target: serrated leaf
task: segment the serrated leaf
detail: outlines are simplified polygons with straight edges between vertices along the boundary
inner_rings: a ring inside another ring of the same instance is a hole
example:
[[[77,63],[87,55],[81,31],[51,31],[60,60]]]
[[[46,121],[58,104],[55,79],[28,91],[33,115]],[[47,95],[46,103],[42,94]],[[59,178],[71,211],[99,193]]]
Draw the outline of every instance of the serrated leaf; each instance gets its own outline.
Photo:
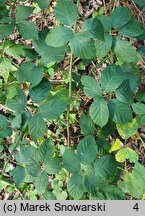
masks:
[[[138,160],[138,156],[136,152],[130,148],[127,148],[119,150],[115,156],[116,160],[117,161],[121,163],[126,162],[124,161],[129,160],[130,163],[136,163]]]
[[[114,29],[115,28],[120,28],[125,25],[130,21],[132,17],[131,10],[129,8],[120,6],[118,7],[111,13],[110,17],[111,23]]]
[[[120,40],[119,38],[116,38],[114,49],[114,53],[115,53],[118,59],[124,62],[136,62],[138,58],[137,53],[134,47],[132,46],[131,45],[128,41],[124,40]]]
[[[48,101],[42,104],[39,109],[39,114],[43,116],[43,117],[48,119],[51,120],[57,119],[64,111],[66,107],[67,104],[66,101],[65,101],[61,99],[53,98]]]
[[[21,89],[17,89],[17,94],[19,95],[17,95],[12,99],[6,101],[6,106],[15,112],[16,112],[20,114],[20,113],[24,112],[24,109],[26,105],[27,101],[26,95],[24,93]]]
[[[73,36],[73,32],[70,29],[63,26],[57,26],[59,27],[54,27],[46,37],[45,42],[46,40],[47,45],[54,47],[60,47],[64,45],[70,41]]]
[[[96,55],[96,49],[95,51],[94,41],[86,36],[80,33],[75,33],[70,42],[69,43],[71,50],[75,57],[78,57],[84,59],[95,59]]]
[[[122,82],[123,82],[124,78],[122,71],[120,67],[116,65],[112,65],[110,66],[109,66],[105,69],[101,75],[101,84],[105,91],[107,92],[111,92],[118,88]]]
[[[120,149],[123,147],[123,143],[118,139],[116,139],[112,144],[110,149],[109,152],[111,153]]]
[[[10,125],[7,119],[4,115],[0,115],[0,138],[7,138],[7,137],[12,135],[12,128],[11,130]]]
[[[107,33],[110,31],[112,26],[111,25],[110,17],[103,15],[98,15],[97,17],[101,22],[104,28],[104,31]]]
[[[44,161],[44,163],[50,160],[54,153],[54,144],[51,138],[48,139],[47,139],[40,145],[39,152],[39,160],[43,163]]]
[[[29,124],[29,132],[32,137],[36,140],[43,137],[46,129],[46,125],[44,120],[42,116],[41,116],[37,113],[35,114],[34,115],[30,117]]]
[[[108,106],[109,104],[109,107],[110,115],[114,122],[120,124],[125,124],[129,122],[132,118],[132,112],[130,106],[128,104],[124,103],[121,102],[116,99],[112,99],[111,101],[110,99]]]
[[[116,96],[119,101],[126,103],[131,103],[133,99],[133,92],[131,91],[130,84],[129,80],[124,80],[121,84],[115,91]]]
[[[48,5],[50,1],[51,0],[42,0],[44,1],[40,0],[36,0],[37,3],[42,10],[43,10],[48,7]]]
[[[139,1],[141,0],[134,0],[135,3],[140,7],[145,7],[145,0]]]
[[[0,24],[0,39],[5,39],[6,38],[11,34],[14,29],[15,25],[14,23],[10,23],[8,24]]]
[[[144,185],[145,179],[145,167],[142,165],[138,163],[136,163],[132,173],[127,172],[124,178],[125,183],[128,191],[132,196],[136,198],[141,199],[143,195],[145,192],[145,183]]]
[[[46,68],[49,63],[62,61],[64,58],[64,54],[65,56],[67,46],[66,45],[59,47],[53,47],[49,46],[45,43],[40,41],[35,41],[34,46],[35,44],[35,50],[40,54],[42,61],[42,62]]]
[[[86,164],[90,164],[95,160],[98,150],[96,142],[93,136],[88,136],[86,137],[80,141],[79,145],[77,147],[77,155],[78,159],[82,162],[80,163]]]
[[[133,119],[132,121],[126,124],[120,125],[122,124],[117,124],[116,127],[120,136],[124,139],[128,139],[129,138],[133,135],[137,133],[138,127],[138,125],[136,119]]]
[[[26,63],[22,63],[19,68],[16,72],[15,75],[20,83],[30,82],[31,83],[31,87],[33,87],[37,85],[41,82],[43,75],[44,70],[42,66],[36,66],[34,63],[30,62],[24,62]]]
[[[100,20],[96,18],[89,18],[91,19],[86,19],[83,24],[82,26],[83,34],[89,37],[90,38],[98,38],[98,39],[103,41],[104,39],[104,29],[102,24]]]
[[[93,102],[90,108],[90,109],[89,113],[91,118],[95,123],[101,127],[105,126],[107,124],[109,117],[109,112],[108,107],[106,101],[102,98],[98,98],[97,100]]]
[[[76,5],[71,1],[65,0],[61,0],[61,2],[57,4],[54,10],[55,18],[60,22],[65,25],[70,26],[72,26],[77,20],[77,18],[78,14]]]
[[[44,193],[45,190],[48,184],[48,177],[46,172],[44,171],[42,172],[40,172],[38,177],[36,179],[35,183],[35,187],[38,193],[40,194]]]
[[[138,102],[133,104],[132,105],[133,110],[136,114],[141,115],[145,115],[145,104]]]
[[[134,37],[138,37],[138,36],[143,34],[143,29],[140,22],[135,18],[133,17],[126,25],[119,29],[119,33],[126,36],[136,38]]]
[[[35,24],[29,21],[22,21],[18,23],[17,26],[19,32],[24,39],[33,39],[38,40],[38,32],[36,27]]]
[[[42,194],[45,200],[56,200],[56,197],[53,193],[53,192],[47,190]],[[41,0],[41,1],[42,1],[43,0]]]
[[[67,184],[67,189],[70,195],[76,200],[81,199],[85,191],[85,189],[84,180],[82,176],[78,174],[74,174],[76,175],[73,175],[70,179]]]
[[[86,136],[87,135],[92,135],[93,134],[95,130],[95,126],[93,120],[88,116],[83,113],[81,117],[80,118],[79,122],[81,130],[81,133]]]
[[[46,161],[48,162],[44,163],[44,170],[49,174],[56,174],[60,171],[61,167],[61,162],[60,158],[55,158],[51,159]]]
[[[20,186],[21,186],[24,181],[25,177],[25,171],[23,167],[17,166],[17,167],[13,169],[10,173],[13,179],[13,180],[15,183],[18,189]]]
[[[17,162],[22,165],[26,164],[27,161],[32,157],[33,151],[32,147],[30,146],[26,147],[22,147],[19,152],[16,153],[15,157]]]
[[[63,155],[63,164],[65,169],[71,173],[78,173],[81,167],[80,164],[80,162],[77,157],[75,153],[70,149],[66,149]],[[74,162],[75,160],[75,164]]]
[[[92,77],[88,76],[83,76],[81,80],[82,83],[84,87],[84,91],[88,96],[93,98],[97,98],[97,97],[102,95],[100,86],[99,85],[96,80]]]
[[[39,103],[45,99],[48,95],[51,89],[51,83],[45,78],[43,78],[41,82],[37,85],[34,87],[33,87],[29,90],[30,98],[31,98],[33,102]]]
[[[95,170],[95,175],[104,179],[104,178],[110,181],[111,182],[113,182],[116,178],[120,177],[118,175],[119,170],[118,172],[118,166],[114,158],[110,155],[105,155],[100,158],[96,160],[94,168],[95,169],[94,172]]]
[[[22,114],[15,116],[11,123],[12,127],[12,128],[17,129],[19,129],[21,127],[22,119],[22,115],[20,115]]]
[[[10,85],[6,87],[6,92],[7,96],[6,94],[7,98],[7,99],[11,99],[17,95],[17,90],[15,86],[14,85]]]
[[[30,16],[34,9],[34,7],[27,6],[21,5],[17,5],[16,10],[16,21],[19,22],[26,19]]]
[[[31,160],[27,167],[27,172],[33,177],[38,177],[40,172],[40,167],[38,163],[38,162],[33,159],[31,159]]]
[[[111,49],[113,40],[111,36],[107,33],[105,33],[104,37],[104,41],[100,40],[96,38],[95,43],[96,52],[96,56],[100,59],[101,59],[107,55]]]

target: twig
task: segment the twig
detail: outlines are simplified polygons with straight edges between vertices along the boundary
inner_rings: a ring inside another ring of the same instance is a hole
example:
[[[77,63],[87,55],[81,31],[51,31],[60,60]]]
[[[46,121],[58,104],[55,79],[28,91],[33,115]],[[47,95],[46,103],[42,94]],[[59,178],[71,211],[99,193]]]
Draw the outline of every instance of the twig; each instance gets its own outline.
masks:
[[[69,74],[69,103],[67,109],[67,146],[70,147],[70,106],[72,95],[72,72],[73,60],[73,56],[72,51],[70,55],[70,59]],[[73,30],[75,34],[77,26],[77,21],[74,26],[74,30]],[[79,8],[79,0],[77,0],[77,8]]]

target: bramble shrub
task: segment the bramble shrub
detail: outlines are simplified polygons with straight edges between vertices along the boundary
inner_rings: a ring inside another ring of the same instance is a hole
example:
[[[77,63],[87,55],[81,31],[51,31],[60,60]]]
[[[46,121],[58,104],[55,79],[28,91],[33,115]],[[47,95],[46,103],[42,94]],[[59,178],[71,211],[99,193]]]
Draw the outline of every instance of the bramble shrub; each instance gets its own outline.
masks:
[[[128,195],[136,199],[145,199],[145,168],[140,162],[138,153],[129,143],[135,138],[145,149],[145,145],[138,131],[145,123],[145,93],[140,86],[144,84],[144,76],[143,67],[138,67],[137,62],[144,62],[145,48],[142,44],[139,48],[135,47],[136,42],[145,40],[145,32],[140,21],[133,17],[132,12],[128,7],[118,6],[112,10],[108,16],[104,16],[104,11],[99,13],[93,13],[92,18],[86,18],[78,14],[79,1],[65,0],[57,1],[53,11],[48,5],[53,2],[49,0],[36,0],[31,4],[26,4],[30,1],[0,0],[0,69],[1,73],[0,82],[0,101],[1,105],[0,124],[0,155],[1,159],[0,166],[1,173],[0,178],[0,187],[9,193],[18,191],[18,199],[64,199],[127,199]],[[73,127],[80,131],[77,138],[73,143]],[[144,1],[134,1],[140,9],[145,8]],[[100,75],[97,70],[104,62],[105,66]],[[51,13],[53,24],[49,24],[47,18]],[[128,169],[128,164],[132,165],[132,170]],[[43,29],[43,22],[48,24]],[[90,102],[84,104],[84,100]]]

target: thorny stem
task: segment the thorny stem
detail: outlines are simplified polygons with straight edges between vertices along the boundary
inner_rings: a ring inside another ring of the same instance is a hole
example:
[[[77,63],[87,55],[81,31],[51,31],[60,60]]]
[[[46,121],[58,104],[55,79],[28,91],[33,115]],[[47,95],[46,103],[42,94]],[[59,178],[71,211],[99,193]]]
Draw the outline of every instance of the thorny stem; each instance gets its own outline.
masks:
[[[72,73],[73,59],[73,55],[71,51],[70,55],[70,59],[69,74],[69,103],[67,109],[67,146],[70,147],[70,106],[72,95]],[[77,22],[74,24],[74,33],[76,32]],[[79,6],[79,0],[77,0],[77,9]]]
[[[11,159],[11,157],[16,149],[19,145],[20,143],[21,138],[22,140],[22,136],[21,134],[15,145],[11,153],[10,155],[9,153],[9,156],[6,162],[7,163],[5,163],[0,176],[0,180],[1,180],[5,172],[7,166]]]

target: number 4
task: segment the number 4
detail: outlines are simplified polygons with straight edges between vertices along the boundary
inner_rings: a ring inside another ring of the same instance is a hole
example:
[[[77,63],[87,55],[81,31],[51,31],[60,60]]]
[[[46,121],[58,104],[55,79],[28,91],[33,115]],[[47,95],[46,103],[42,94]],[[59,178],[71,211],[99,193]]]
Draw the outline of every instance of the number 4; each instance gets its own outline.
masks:
[[[138,211],[139,210],[138,203],[136,203],[133,208],[134,210]]]

